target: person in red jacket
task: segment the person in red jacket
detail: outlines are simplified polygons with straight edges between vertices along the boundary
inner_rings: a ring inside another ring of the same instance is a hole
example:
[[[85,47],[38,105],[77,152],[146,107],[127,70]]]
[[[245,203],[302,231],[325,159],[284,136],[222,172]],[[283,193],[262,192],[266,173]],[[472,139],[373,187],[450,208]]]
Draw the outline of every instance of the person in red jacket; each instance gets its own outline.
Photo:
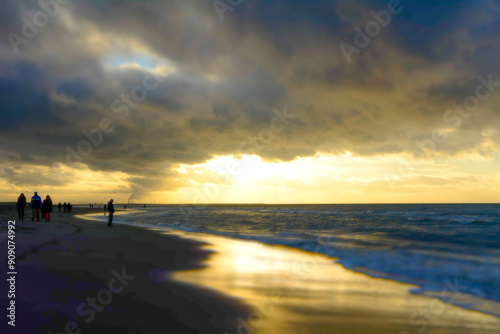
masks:
[[[43,201],[42,208],[42,212],[44,216],[46,222],[49,222],[51,217],[50,215],[52,210],[52,202],[49,195],[47,195],[45,200]]]

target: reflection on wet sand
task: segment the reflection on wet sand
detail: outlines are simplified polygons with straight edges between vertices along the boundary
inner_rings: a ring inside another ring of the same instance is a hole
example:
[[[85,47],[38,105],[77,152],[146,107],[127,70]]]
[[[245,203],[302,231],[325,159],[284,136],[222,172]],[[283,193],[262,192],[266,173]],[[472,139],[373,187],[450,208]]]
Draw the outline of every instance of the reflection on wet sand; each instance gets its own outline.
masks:
[[[182,234],[183,237],[201,239],[209,243],[206,247],[214,251],[203,269],[175,273],[173,278],[212,288],[221,292],[241,299],[256,310],[246,319],[233,319],[240,333],[422,333],[494,333],[500,328],[500,319],[493,316],[463,309],[430,297],[412,294],[408,290],[417,286],[387,280],[374,278],[345,269],[328,256],[280,246],[272,246],[259,243],[205,235]],[[452,276],[448,283],[443,282],[442,297],[454,300],[456,293]]]

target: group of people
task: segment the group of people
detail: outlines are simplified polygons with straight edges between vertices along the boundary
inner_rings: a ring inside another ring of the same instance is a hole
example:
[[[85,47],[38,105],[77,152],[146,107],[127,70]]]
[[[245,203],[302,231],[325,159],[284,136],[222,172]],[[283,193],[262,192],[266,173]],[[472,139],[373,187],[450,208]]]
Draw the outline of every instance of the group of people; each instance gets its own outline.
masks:
[[[30,206],[32,210],[32,222],[36,217],[37,222],[40,220],[40,211],[42,215],[46,222],[49,222],[51,218],[52,207],[53,205],[50,195],[46,195],[46,197],[43,201],[36,191],[30,200]],[[18,211],[19,216],[19,220],[24,221],[24,212],[27,202],[25,195],[22,192],[18,198],[16,207]],[[62,204],[59,201],[58,208],[61,213],[61,207],[64,207],[64,212],[71,212],[72,206],[69,202]]]
[[[67,213],[71,213],[72,205],[68,202],[69,203],[64,202],[64,204],[60,204],[62,203],[60,201],[58,205],[59,212],[61,212],[61,206],[64,210],[64,213],[69,212]]]
[[[40,218],[40,210],[42,215],[46,222],[50,221],[52,209],[52,201],[49,195],[42,201],[41,197],[35,191],[30,202],[30,206],[32,210],[32,220],[33,222],[36,216],[37,223]],[[27,202],[25,195],[22,192],[18,199],[17,204],[17,208],[20,220],[24,222],[24,212]]]
[[[52,206],[52,201],[49,195],[46,195],[46,197],[43,201],[36,191],[30,200],[30,206],[32,210],[32,220],[33,222],[36,216],[36,222],[39,222],[40,216],[40,210],[42,215],[46,222],[49,222],[51,218]],[[19,220],[24,221],[24,212],[27,202],[25,195],[22,192],[18,198],[16,207],[18,211],[19,216]],[[114,212],[113,199],[108,202],[107,208],[105,204],[103,209],[109,213],[108,226],[112,226],[112,221]],[[65,212],[71,213],[72,206],[70,202],[62,204],[59,201],[58,208],[60,213],[63,207]]]

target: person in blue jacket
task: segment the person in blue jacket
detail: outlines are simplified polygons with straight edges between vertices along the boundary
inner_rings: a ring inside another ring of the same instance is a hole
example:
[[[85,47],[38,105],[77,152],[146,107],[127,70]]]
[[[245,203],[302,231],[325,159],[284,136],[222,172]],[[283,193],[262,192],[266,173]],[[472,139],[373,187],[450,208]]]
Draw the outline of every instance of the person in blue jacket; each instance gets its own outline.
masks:
[[[38,196],[37,192],[34,192],[34,196],[31,199],[30,207],[32,208],[32,221],[34,221],[36,215],[37,222],[39,221],[40,215],[40,209],[42,206],[42,201],[40,196]]]

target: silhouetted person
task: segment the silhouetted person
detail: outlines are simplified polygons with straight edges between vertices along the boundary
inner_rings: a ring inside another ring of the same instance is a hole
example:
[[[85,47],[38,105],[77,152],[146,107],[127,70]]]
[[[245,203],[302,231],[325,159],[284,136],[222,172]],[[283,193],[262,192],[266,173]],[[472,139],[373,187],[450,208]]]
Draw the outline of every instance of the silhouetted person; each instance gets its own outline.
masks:
[[[22,192],[18,198],[16,206],[19,214],[19,219],[23,221],[24,219],[24,212],[26,204],[26,198]]]
[[[44,214],[45,221],[48,222],[50,221],[50,216],[52,209],[52,202],[49,195],[47,195],[45,200],[43,201],[42,206],[42,214]]]
[[[40,209],[42,205],[42,201],[40,196],[38,196],[37,192],[34,192],[34,196],[31,198],[31,202],[30,205],[32,209],[32,221],[34,221],[36,215],[37,222],[39,221],[40,215]]]
[[[62,205],[60,201],[58,205],[59,212],[61,212],[61,209]]]
[[[113,199],[110,199],[109,203],[108,201],[107,210],[109,214],[108,225],[108,226],[112,226],[112,222],[114,211]]]
[[[106,215],[107,209],[106,204],[104,204],[104,215]]]
[[[71,213],[72,206],[70,202],[68,202],[67,207],[68,213]]]
[[[67,211],[67,204],[65,201],[63,205],[64,211],[65,214]]]

